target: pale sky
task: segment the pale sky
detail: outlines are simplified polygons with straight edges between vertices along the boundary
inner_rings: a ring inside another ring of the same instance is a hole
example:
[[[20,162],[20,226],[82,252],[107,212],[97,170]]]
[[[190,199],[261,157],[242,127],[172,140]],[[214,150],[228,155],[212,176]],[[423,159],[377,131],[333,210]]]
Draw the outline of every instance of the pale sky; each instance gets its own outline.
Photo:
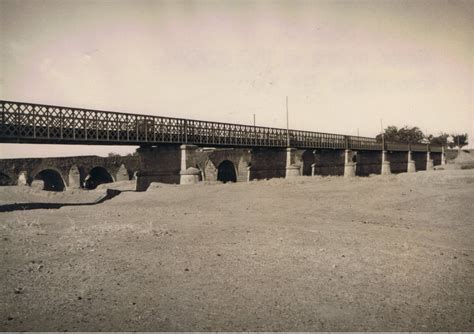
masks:
[[[374,136],[380,132],[380,119],[387,126],[419,126],[425,133],[468,132],[471,146],[474,141],[473,97],[474,93],[474,1],[130,1],[12,1],[0,0],[0,99],[136,113],[237,123],[251,124],[255,113],[258,126],[286,127],[285,96],[289,96],[290,128],[355,135]],[[97,154],[133,152],[136,147],[0,144],[0,158]]]

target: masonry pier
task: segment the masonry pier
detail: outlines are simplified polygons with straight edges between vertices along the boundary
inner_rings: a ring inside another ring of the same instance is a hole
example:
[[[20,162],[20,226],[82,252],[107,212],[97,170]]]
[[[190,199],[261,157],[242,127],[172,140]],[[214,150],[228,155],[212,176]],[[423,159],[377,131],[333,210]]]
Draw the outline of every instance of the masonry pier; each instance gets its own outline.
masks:
[[[301,174],[301,166],[296,164],[296,156],[295,158],[296,149],[292,148],[287,148],[286,151],[286,163],[285,178],[291,178],[302,175]]]
[[[355,177],[356,175],[356,165],[357,163],[353,160],[356,160],[356,154],[352,151],[347,149],[346,151],[345,149],[345,158],[344,173],[344,177]]]
[[[390,162],[387,157],[387,151],[383,150],[382,153],[381,171],[381,175],[390,175],[391,173]]]
[[[416,172],[416,167],[415,162],[416,161],[412,160],[412,152],[410,151],[407,152],[408,157],[407,170],[408,173]]]

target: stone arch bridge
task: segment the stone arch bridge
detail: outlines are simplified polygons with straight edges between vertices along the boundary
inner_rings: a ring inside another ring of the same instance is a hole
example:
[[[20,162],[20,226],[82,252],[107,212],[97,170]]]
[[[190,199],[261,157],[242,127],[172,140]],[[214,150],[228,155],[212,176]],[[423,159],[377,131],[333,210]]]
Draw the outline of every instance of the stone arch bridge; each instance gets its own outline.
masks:
[[[116,156],[110,157],[88,156],[75,156],[72,157],[38,158],[4,159],[0,160],[0,185],[14,185],[21,184],[30,185],[37,180],[43,181],[45,190],[54,190],[59,191],[69,188],[79,188],[79,187],[92,189],[101,183],[105,183],[124,180],[130,180],[139,169],[139,159],[135,156]]]
[[[290,178],[301,175],[312,176],[319,175],[323,176],[338,175],[347,177],[360,176],[367,176],[371,174],[385,174],[431,170],[436,165],[445,164],[444,151],[432,152],[423,147],[412,146],[407,150],[395,149],[380,150],[320,149],[275,148],[232,148],[200,147],[193,145],[160,145],[162,146],[142,147],[137,150],[142,168],[137,179],[137,190],[142,191],[147,189],[151,182],[157,182],[183,184],[195,183],[204,180],[210,181],[237,182],[280,177]]]

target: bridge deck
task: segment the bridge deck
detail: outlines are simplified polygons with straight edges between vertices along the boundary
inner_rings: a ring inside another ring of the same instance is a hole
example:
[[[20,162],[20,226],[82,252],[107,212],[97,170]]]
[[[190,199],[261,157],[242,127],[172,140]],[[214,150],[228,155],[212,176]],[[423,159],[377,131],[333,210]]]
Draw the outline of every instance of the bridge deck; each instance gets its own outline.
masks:
[[[382,145],[373,138],[362,137],[316,132],[284,129],[236,124],[123,113],[48,105],[8,101],[0,101],[1,124],[0,129],[0,143],[44,143],[67,144],[106,145],[147,145],[170,144],[193,144],[203,146],[262,147],[288,147],[287,139],[289,136],[289,147],[299,148],[326,149],[382,150]],[[426,151],[441,152],[441,147],[430,147],[424,144],[411,145],[411,151]],[[410,145],[395,143],[386,143],[386,150],[409,151]]]

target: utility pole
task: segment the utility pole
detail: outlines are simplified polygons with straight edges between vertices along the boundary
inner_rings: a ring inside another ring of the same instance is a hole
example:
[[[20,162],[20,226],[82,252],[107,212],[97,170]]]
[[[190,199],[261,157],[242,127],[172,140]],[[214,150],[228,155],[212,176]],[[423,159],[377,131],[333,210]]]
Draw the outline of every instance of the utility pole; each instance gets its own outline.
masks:
[[[384,136],[383,125],[383,120],[381,117],[380,121],[381,127],[382,143],[382,150],[385,150]]]
[[[290,147],[290,143],[289,128],[289,121],[288,104],[288,96],[286,96],[286,114],[287,136],[287,147]]]
[[[256,124],[256,118],[254,113],[253,115],[253,126],[257,125]]]

